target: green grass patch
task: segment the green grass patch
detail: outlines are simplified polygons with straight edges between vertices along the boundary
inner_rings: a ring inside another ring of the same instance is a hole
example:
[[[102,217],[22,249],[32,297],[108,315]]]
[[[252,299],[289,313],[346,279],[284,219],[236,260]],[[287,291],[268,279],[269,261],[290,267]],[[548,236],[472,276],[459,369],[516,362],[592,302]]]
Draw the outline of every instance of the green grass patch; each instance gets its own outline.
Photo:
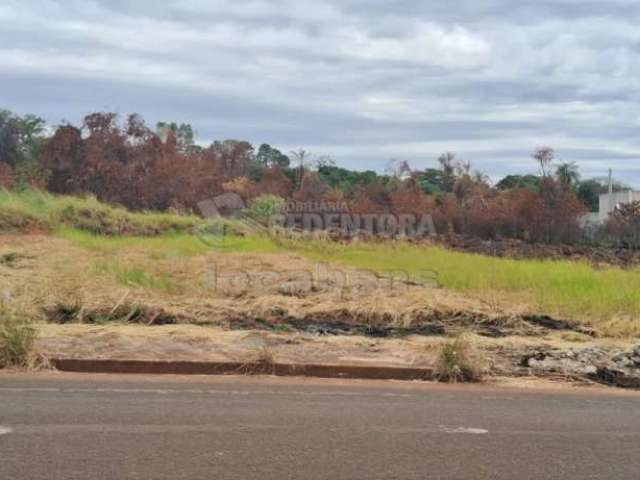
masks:
[[[433,274],[439,285],[456,291],[478,293],[505,292],[539,310],[581,320],[608,320],[617,316],[627,316],[636,318],[640,317],[640,269],[625,270],[615,267],[596,269],[584,262],[527,260],[499,258],[453,251],[441,247],[415,245],[399,242],[380,244],[355,244],[347,245],[308,240],[295,242],[291,247],[315,261],[336,262],[381,273],[414,278],[428,278]]]
[[[121,284],[134,287],[141,287],[150,289],[163,291],[169,293],[174,293],[178,290],[177,286],[167,274],[149,273],[142,265],[130,265],[115,261],[110,262],[98,262],[96,265],[96,271],[100,274],[110,274]]]
[[[217,251],[265,253],[276,253],[282,249],[267,236],[255,235],[242,236],[236,235],[226,235],[222,236],[207,234],[198,235],[177,233],[169,233],[161,236],[153,237],[125,236],[106,236],[66,227],[56,229],[56,235],[61,238],[65,238],[82,247],[93,250],[112,253],[135,249],[143,250],[153,257],[165,257],[199,255]]]

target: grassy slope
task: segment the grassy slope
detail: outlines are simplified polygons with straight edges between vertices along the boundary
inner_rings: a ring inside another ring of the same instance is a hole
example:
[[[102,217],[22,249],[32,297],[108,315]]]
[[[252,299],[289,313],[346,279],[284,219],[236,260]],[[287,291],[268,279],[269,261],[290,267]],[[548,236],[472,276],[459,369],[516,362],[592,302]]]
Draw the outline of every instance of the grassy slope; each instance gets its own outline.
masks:
[[[263,236],[219,236],[207,234],[194,235],[206,222],[196,217],[148,213],[132,213],[120,208],[105,205],[92,198],[59,197],[32,191],[19,194],[0,191],[0,218],[18,214],[37,219],[49,226],[56,234],[89,249],[114,252],[131,248],[142,248],[152,255],[197,255],[211,250],[264,253],[293,250],[316,261],[333,262],[386,273],[394,272],[413,277],[433,274],[441,286],[458,291],[480,294],[489,300],[492,295],[512,299],[540,312],[564,316],[600,326],[613,334],[636,334],[640,332],[640,271],[615,268],[595,269],[586,264],[573,262],[501,259],[397,242],[344,245],[311,240],[299,241],[273,241]],[[169,291],[173,288],[171,281],[157,281],[147,277],[138,266],[103,264],[98,267],[129,282]],[[150,236],[113,236],[113,226],[125,225],[124,231],[149,232]],[[98,234],[105,227],[111,235]],[[84,211],[79,222],[74,214]],[[235,231],[240,227],[230,222]]]
[[[205,220],[197,216],[150,212],[131,212],[121,207],[102,203],[92,196],[83,197],[59,196],[36,190],[29,190],[17,192],[0,189],[0,229],[19,231],[26,221],[46,229],[53,230],[68,227],[103,235],[128,235],[153,236],[173,232],[191,233],[206,232],[210,229],[219,230],[224,227],[233,228],[233,223],[225,220]]]

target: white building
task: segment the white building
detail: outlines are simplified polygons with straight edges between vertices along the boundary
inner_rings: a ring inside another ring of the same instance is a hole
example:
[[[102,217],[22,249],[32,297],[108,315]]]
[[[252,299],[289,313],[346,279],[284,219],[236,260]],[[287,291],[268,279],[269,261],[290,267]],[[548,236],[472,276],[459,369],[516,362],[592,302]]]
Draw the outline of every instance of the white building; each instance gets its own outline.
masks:
[[[609,219],[609,214],[615,210],[620,205],[631,203],[636,201],[640,201],[640,191],[628,190],[613,192],[612,173],[610,169],[609,174],[609,184],[608,193],[599,194],[599,208],[598,212],[592,212],[581,218],[581,223],[583,227],[597,227],[604,224]]]

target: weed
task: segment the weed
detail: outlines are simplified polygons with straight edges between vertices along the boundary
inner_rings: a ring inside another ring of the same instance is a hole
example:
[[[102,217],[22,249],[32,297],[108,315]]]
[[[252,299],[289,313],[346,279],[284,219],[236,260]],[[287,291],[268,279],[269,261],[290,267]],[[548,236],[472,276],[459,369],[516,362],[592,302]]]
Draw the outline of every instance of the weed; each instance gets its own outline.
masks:
[[[264,345],[258,349],[256,353],[240,368],[241,372],[247,375],[274,375],[275,373],[276,361],[273,349],[269,345]]]
[[[53,307],[45,309],[45,313],[47,317],[51,322],[59,324],[68,324],[82,319],[82,306],[78,301],[70,302],[58,301]]]
[[[274,332],[283,333],[290,333],[295,331],[293,327],[291,325],[282,323],[281,324],[277,324],[273,325],[272,329]]]
[[[0,256],[0,265],[4,265],[10,267],[16,266],[15,265],[15,264],[19,257],[17,253],[13,252],[9,252]]]
[[[481,379],[484,369],[483,360],[473,347],[472,343],[466,335],[462,334],[457,337],[452,341],[446,342],[441,348],[436,366],[436,377],[438,381],[455,383],[458,382],[476,382]]]
[[[8,310],[3,305],[0,309],[0,368],[16,367],[21,368],[25,368],[30,365],[33,357],[33,348],[37,333],[34,327],[27,322]]]

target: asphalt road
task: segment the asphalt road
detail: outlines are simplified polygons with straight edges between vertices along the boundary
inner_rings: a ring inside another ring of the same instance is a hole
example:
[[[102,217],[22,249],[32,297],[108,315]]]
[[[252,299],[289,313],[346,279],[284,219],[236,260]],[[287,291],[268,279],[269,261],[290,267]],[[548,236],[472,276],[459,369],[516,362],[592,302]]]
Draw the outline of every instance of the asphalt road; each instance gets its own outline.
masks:
[[[0,479],[244,479],[463,479],[640,479],[640,395],[593,391],[518,390],[485,387],[451,386],[396,382],[330,381],[303,379],[165,377],[52,374],[36,375],[0,375]]]

